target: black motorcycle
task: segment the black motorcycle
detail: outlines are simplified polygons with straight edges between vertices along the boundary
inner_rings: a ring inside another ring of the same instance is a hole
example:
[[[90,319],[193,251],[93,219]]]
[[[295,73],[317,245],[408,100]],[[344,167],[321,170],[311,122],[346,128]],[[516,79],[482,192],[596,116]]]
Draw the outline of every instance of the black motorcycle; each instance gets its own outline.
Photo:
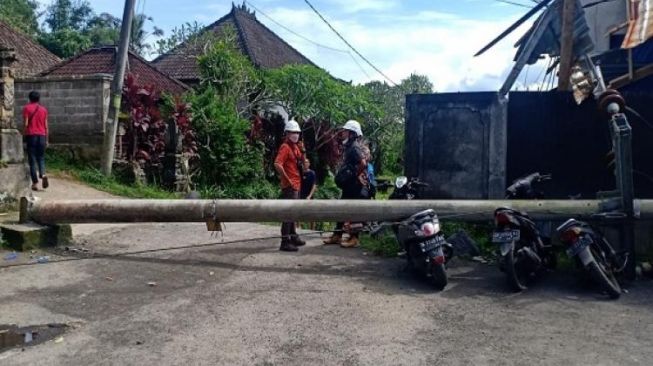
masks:
[[[542,271],[555,269],[557,262],[556,254],[549,239],[542,235],[535,222],[524,212],[502,207],[495,210],[494,214],[495,222],[495,230],[492,235],[492,242],[498,246],[497,255],[499,259],[499,269],[506,273],[508,285],[515,291],[522,291],[526,289],[529,281]],[[551,176],[535,173],[515,180],[506,190],[506,199],[531,199],[542,198],[543,194],[537,187],[540,183],[550,180]]]
[[[398,176],[393,183],[383,180],[378,180],[377,189],[378,191],[385,192],[392,186],[393,190],[388,199],[399,199],[406,200],[419,199],[420,192],[420,188],[428,187],[427,183],[422,182],[417,178],[413,177],[409,178],[404,176]]]
[[[615,275],[623,271],[628,261],[628,252],[616,252],[601,233],[601,232],[584,222],[573,219],[569,219],[556,229],[560,237],[560,240],[567,248],[566,252],[569,257],[575,260],[577,267],[585,269],[590,275],[595,283],[600,286],[613,299],[619,298],[621,293],[621,289],[618,281]],[[610,218],[610,214],[601,214],[596,216],[602,218]]]
[[[451,244],[447,243],[441,230],[439,219],[433,209],[429,209],[416,213],[405,219],[398,222],[385,222],[374,224],[370,234],[376,235],[387,226],[391,227],[400,246],[407,260],[409,269],[417,271],[431,282],[436,289],[441,290],[445,288],[447,284],[446,264],[454,254]],[[398,177],[395,182],[395,188],[389,199],[414,199],[418,197],[418,188],[428,186],[415,178]]]

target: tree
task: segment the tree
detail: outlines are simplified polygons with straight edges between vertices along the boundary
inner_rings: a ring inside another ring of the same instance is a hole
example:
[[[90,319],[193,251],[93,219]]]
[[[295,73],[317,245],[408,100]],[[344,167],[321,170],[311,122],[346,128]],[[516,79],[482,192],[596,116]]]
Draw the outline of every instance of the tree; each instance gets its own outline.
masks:
[[[52,33],[68,29],[80,32],[85,30],[93,16],[93,12],[88,1],[84,0],[55,0],[47,9],[45,21]]]
[[[180,44],[185,42],[187,43],[196,41],[200,41],[202,32],[204,26],[196,21],[192,22],[194,23],[187,22],[178,27],[173,28],[170,36],[156,41],[156,53],[160,55],[167,53],[171,51]]]
[[[92,46],[91,38],[85,33],[88,27],[89,22],[93,16],[93,12],[88,2],[80,0],[55,0],[46,10],[45,24],[48,26],[48,31],[41,34],[39,40],[41,44],[53,53],[63,58],[68,58]]]
[[[384,82],[375,81],[365,84],[376,104],[380,105],[383,112],[383,117],[365,126],[365,133],[377,142],[377,148],[374,152],[375,160],[377,169],[386,173],[402,174],[403,164],[405,105],[406,94],[433,93],[433,86],[427,76],[415,74],[411,74],[410,76],[402,80],[398,86],[391,86]]]
[[[121,19],[107,13],[96,15],[87,0],[55,0],[46,10],[45,23],[47,27],[46,31],[42,33],[39,40],[41,44],[54,53],[61,57],[67,58],[75,55],[93,46],[115,45],[119,42]],[[145,30],[145,23],[153,19],[143,14],[139,14],[133,18],[132,33],[130,39],[130,48],[135,52],[142,55],[149,53],[152,47],[147,40],[151,33]],[[163,32],[155,26],[151,34],[161,36]]]
[[[90,39],[92,46],[116,45],[119,41],[121,19],[107,13],[102,13],[94,17],[90,20],[87,26],[86,34]]]
[[[35,0],[0,0],[0,20],[21,31],[31,37],[36,37],[39,31],[36,11],[38,8],[38,2]]]
[[[223,188],[251,185],[263,176],[263,156],[260,145],[248,141],[248,134],[251,127],[249,109],[246,105],[251,94],[260,89],[261,82],[257,71],[251,63],[238,49],[235,42],[235,30],[227,29],[224,37],[212,43],[198,59],[201,81],[200,87],[191,97],[191,108],[193,119],[193,126],[197,133],[201,169],[200,182],[208,186],[215,186]]]
[[[65,28],[55,32],[42,34],[39,40],[40,43],[51,52],[60,57],[64,58],[68,58],[73,56],[84,50],[88,49],[92,46],[91,39],[84,34],[69,28]]]

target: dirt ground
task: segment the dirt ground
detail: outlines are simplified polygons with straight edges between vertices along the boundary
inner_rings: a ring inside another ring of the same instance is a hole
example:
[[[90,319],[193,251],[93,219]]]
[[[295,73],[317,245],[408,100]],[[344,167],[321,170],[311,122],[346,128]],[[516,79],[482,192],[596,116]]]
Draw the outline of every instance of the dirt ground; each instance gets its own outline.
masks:
[[[522,294],[509,293],[502,275],[494,266],[457,260],[449,270],[450,284],[443,292],[436,292],[419,279],[404,271],[403,260],[373,257],[362,250],[320,245],[319,237],[312,237],[299,253],[279,253],[277,239],[251,240],[278,235],[277,227],[241,223],[228,225],[223,237],[212,237],[202,224],[153,224],[74,227],[76,246],[92,253],[115,253],[203,243],[221,242],[215,246],[140,254],[126,257],[91,259],[0,269],[0,324],[37,325],[60,323],[69,325],[62,338],[27,347],[0,352],[0,364],[9,365],[311,365],[650,365],[653,355],[653,282],[637,282],[618,301],[610,301],[593,289],[582,286],[575,271],[551,274]],[[64,255],[84,256],[89,254],[57,252]],[[0,258],[0,266],[10,263]],[[29,261],[24,253],[19,260]]]

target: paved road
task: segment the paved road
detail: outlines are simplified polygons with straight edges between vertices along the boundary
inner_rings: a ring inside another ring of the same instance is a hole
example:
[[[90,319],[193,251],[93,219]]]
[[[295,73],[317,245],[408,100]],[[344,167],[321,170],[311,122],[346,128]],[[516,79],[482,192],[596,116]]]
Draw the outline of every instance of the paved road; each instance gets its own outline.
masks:
[[[29,348],[0,353],[0,363],[10,365],[54,364],[67,365],[113,364],[128,365],[176,365],[181,364],[274,365],[339,364],[358,365],[439,364],[448,365],[562,365],[650,365],[653,354],[653,285],[641,282],[619,301],[605,301],[601,296],[579,287],[571,274],[551,276],[524,294],[516,295],[506,292],[501,275],[491,266],[459,262],[451,270],[451,285],[441,294],[404,272],[401,260],[385,260],[364,255],[363,251],[320,246],[316,238],[298,254],[279,253],[276,240],[261,240],[196,249],[154,253],[119,259],[97,259],[0,270],[3,283],[0,301],[0,323],[39,324],[58,322],[73,324],[61,343],[50,342]],[[148,249],[214,241],[200,224],[152,224],[107,229],[78,237],[80,246],[101,253]],[[223,241],[276,235],[275,227],[245,224],[229,224]]]
[[[551,275],[523,294],[512,294],[505,289],[502,275],[493,266],[457,261],[450,270],[450,285],[442,293],[433,292],[428,286],[404,271],[399,259],[386,260],[367,255],[361,250],[322,246],[315,237],[298,253],[279,253],[276,240],[263,239],[209,247],[143,254],[131,257],[97,259],[0,269],[0,324],[32,325],[63,322],[72,325],[60,343],[50,342],[0,353],[0,365],[434,365],[652,365],[653,356],[653,283],[640,282],[618,301],[609,301],[580,285],[572,272]],[[228,224],[223,238],[212,238],[201,224],[147,224],[124,226],[98,226],[76,231],[77,246],[99,253],[113,253],[210,242],[262,238],[278,234],[276,227],[248,224]]]

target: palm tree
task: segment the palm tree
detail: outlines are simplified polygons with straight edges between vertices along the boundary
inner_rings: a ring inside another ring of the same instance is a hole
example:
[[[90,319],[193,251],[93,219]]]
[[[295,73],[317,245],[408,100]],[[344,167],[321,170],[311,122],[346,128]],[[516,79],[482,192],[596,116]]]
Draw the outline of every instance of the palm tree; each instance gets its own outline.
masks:
[[[151,33],[145,30],[145,25],[146,21],[153,22],[153,18],[143,14],[138,14],[134,16],[132,23],[130,39],[130,47],[132,51],[142,56],[144,56],[152,52],[152,45],[146,41],[151,35],[159,37],[163,35],[163,31],[154,25]]]

